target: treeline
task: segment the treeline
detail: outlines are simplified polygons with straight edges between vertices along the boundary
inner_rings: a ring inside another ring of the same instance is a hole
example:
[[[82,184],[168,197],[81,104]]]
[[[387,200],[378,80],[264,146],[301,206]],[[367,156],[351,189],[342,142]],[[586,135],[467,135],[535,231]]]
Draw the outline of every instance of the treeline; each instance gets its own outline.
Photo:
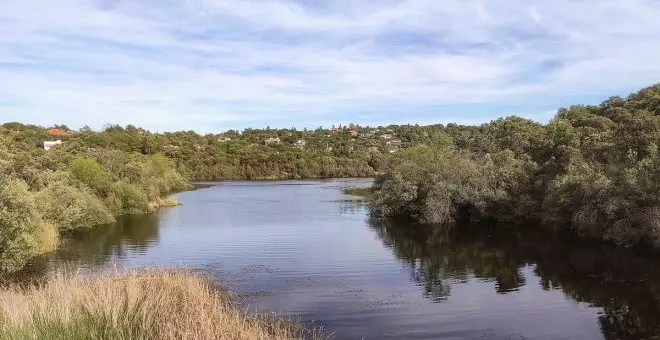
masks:
[[[12,124],[0,128],[0,273],[18,270],[37,255],[53,250],[58,244],[60,235],[69,231],[114,222],[116,216],[151,212],[158,206],[175,203],[163,198],[169,193],[186,188],[189,184],[185,178],[176,171],[173,162],[162,155],[145,155],[108,148],[91,148],[81,143],[66,143],[46,151],[35,142],[48,139],[48,132],[41,128]]]
[[[575,106],[560,109],[554,119],[546,125],[516,117],[503,118],[480,126],[448,126],[435,132],[432,140],[396,153],[388,167],[387,173],[375,185],[374,206],[383,217],[403,216],[432,226],[453,226],[458,220],[520,222],[529,221],[558,230],[567,230],[583,237],[605,239],[622,246],[645,245],[660,247],[660,156],[657,149],[660,144],[660,84],[642,90],[625,98],[613,97],[597,106]]]
[[[125,128],[111,125],[101,132],[83,132],[74,136],[92,147],[103,147],[112,146],[128,152],[139,152],[145,154],[163,153],[175,163],[179,171],[187,177],[194,180],[268,179],[322,178],[339,177],[356,177],[373,176],[374,170],[370,163],[370,157],[367,149],[350,145],[347,139],[337,136],[326,137],[327,140],[317,141],[316,133],[290,130],[247,130],[240,134],[234,131],[221,134],[213,134],[201,135],[191,131],[157,134],[129,126]],[[306,144],[299,149],[294,147],[294,143],[304,138]],[[267,145],[269,139],[274,141]]]
[[[60,140],[69,148],[78,148],[91,150],[110,149],[145,155],[164,155],[173,162],[177,170],[189,180],[294,179],[356,177],[372,177],[383,171],[391,154],[429,140],[429,136],[441,126],[393,125],[382,127],[365,127],[354,125],[325,128],[320,127],[316,130],[278,129],[246,129],[240,132],[232,130],[214,134],[201,134],[191,131],[156,133],[130,125],[124,127],[116,125],[108,125],[100,132],[86,127],[75,131],[62,124],[49,129],[43,127],[18,123],[5,123],[3,127],[18,134],[24,143],[40,148],[46,140]]]
[[[105,127],[102,131],[94,131],[86,127],[75,132],[64,126],[57,126],[57,130],[62,132],[55,136],[50,136],[46,128],[15,123],[5,123],[4,128],[21,132],[23,140],[39,148],[43,141],[61,139],[63,143],[89,149],[111,149],[146,155],[162,154],[173,161],[178,171],[191,180],[275,179],[331,178],[344,177],[371,177],[381,171],[391,153],[403,148],[420,143],[428,136],[427,127],[413,126],[394,126],[373,128],[354,126],[347,126],[330,129],[319,128],[315,130],[277,129],[247,129],[240,132],[231,130],[221,133],[204,135],[191,131],[155,133],[129,125],[125,127],[114,125]]]

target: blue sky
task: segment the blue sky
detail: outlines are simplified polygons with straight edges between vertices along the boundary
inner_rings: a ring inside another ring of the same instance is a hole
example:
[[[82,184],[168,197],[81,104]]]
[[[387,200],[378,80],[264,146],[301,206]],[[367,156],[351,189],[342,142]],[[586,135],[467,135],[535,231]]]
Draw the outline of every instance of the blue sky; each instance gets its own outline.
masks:
[[[0,121],[17,121],[47,125],[55,123],[100,128],[107,123],[132,124],[160,131],[191,129],[203,132],[250,127],[314,127],[351,122],[373,125],[393,123],[449,123],[479,124],[511,113],[541,121],[549,121],[558,107],[579,103],[598,103],[613,94],[623,95],[660,81],[660,4],[655,0],[532,0],[528,1],[500,0],[139,0],[3,0],[0,6]]]

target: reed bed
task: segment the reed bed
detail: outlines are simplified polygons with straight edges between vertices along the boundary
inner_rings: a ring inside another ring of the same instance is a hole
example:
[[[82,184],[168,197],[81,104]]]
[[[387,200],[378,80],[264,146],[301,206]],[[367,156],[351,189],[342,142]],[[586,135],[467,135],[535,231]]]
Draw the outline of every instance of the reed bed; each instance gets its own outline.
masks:
[[[139,272],[116,273],[100,276],[86,276],[59,274],[39,286],[24,287],[12,286],[0,290],[0,339],[60,339],[64,340],[89,339],[152,339],[156,340],[207,339],[211,340],[240,339],[256,340],[263,339],[320,339],[324,337],[318,332],[305,330],[300,324],[275,315],[249,315],[236,308],[227,292],[215,287],[211,279],[194,271],[178,269],[174,270],[150,270]]]

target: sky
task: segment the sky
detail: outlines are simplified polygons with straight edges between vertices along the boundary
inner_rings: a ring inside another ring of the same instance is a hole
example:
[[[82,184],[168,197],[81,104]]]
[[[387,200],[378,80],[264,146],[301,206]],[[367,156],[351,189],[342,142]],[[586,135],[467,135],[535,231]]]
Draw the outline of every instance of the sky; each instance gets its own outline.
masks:
[[[106,124],[131,124],[155,131],[192,130],[210,132],[251,127],[319,127],[352,122],[371,126],[395,123],[428,124],[443,123],[480,124],[502,116],[517,115],[543,122],[550,120],[559,107],[575,104],[597,104],[613,95],[623,96],[660,81],[660,1],[654,0],[195,0],[0,0],[0,122],[15,121],[44,125],[63,123],[75,128],[87,125],[97,130]]]

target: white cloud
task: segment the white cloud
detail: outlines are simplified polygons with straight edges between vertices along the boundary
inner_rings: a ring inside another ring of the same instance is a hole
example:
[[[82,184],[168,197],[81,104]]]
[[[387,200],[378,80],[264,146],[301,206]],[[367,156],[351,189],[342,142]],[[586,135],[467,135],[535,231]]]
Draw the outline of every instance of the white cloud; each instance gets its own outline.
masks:
[[[652,0],[532,1],[523,6],[517,1],[351,0],[327,1],[261,0],[101,1],[77,0],[39,1],[5,0],[0,11],[0,120],[18,120],[46,124],[61,122],[74,126],[88,124],[99,128],[104,122],[131,123],[161,130],[196,128],[205,131],[234,127],[280,125],[289,126],[296,123],[359,120],[352,112],[372,112],[366,116],[380,115],[377,121],[408,122],[460,120],[461,116],[433,116],[430,108],[468,103],[497,106],[521,104],[527,112],[536,100],[539,106],[530,112],[545,112],[562,98],[622,93],[660,81],[660,4]],[[483,120],[494,118],[484,114]]]
[[[532,7],[531,11],[530,9],[530,16],[537,24],[541,24],[542,22],[542,18],[540,14],[536,8],[535,7]]]

